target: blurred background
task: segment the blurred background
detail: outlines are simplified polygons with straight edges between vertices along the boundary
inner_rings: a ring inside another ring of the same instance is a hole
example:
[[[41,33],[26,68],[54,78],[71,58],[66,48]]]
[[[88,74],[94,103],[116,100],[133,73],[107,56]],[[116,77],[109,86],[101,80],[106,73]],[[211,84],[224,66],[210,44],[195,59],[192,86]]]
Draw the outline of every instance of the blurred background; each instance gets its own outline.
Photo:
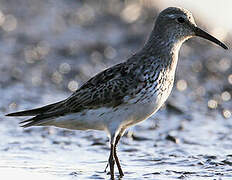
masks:
[[[69,179],[73,178],[84,179],[95,179],[110,178],[103,172],[107,159],[108,148],[107,139],[104,133],[91,131],[87,132],[77,131],[70,131],[52,128],[38,128],[23,129],[18,126],[19,118],[5,118],[4,114],[15,111],[41,106],[65,98],[80,87],[84,82],[97,73],[108,67],[123,61],[142,47],[151,31],[156,17],[161,10],[170,6],[180,6],[186,8],[192,12],[198,25],[231,47],[232,38],[231,33],[232,26],[230,9],[232,2],[228,1],[213,1],[133,0],[59,0],[46,0],[42,1],[32,0],[21,0],[17,3],[13,0],[0,0],[0,91],[1,95],[0,108],[0,177],[12,178],[16,176],[27,178]],[[227,51],[205,40],[198,38],[194,38],[185,43],[181,49],[176,75],[175,86],[169,99],[165,106],[150,119],[135,127],[130,129],[123,139],[119,148],[119,154],[126,175],[124,179],[181,179],[213,179],[231,179],[232,151],[232,137],[231,133],[232,121],[232,55],[231,50]]]

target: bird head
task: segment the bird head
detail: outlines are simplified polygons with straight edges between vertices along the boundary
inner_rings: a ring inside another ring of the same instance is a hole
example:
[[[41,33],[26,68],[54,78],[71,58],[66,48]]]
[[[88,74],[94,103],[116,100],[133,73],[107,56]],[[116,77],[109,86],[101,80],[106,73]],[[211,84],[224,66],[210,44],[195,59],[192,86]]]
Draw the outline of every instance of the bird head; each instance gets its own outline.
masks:
[[[229,48],[223,43],[211,35],[199,28],[196,24],[192,14],[188,10],[181,8],[173,7],[169,7],[161,12],[157,18],[154,30],[156,31],[156,35],[159,34],[163,37],[166,37],[170,39],[170,41],[174,41],[176,40],[184,42],[186,40],[192,37],[197,36],[198,36],[213,42],[225,49]]]

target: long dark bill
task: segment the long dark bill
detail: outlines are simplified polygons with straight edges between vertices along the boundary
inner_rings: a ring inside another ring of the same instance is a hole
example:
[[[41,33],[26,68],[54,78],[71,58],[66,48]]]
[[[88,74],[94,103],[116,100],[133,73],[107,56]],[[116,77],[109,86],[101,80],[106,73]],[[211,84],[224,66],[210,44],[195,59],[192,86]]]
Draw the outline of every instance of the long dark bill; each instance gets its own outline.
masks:
[[[228,47],[223,43],[217,39],[201,29],[197,27],[195,27],[195,34],[200,37],[204,38],[217,44],[223,48],[226,49],[228,49]]]

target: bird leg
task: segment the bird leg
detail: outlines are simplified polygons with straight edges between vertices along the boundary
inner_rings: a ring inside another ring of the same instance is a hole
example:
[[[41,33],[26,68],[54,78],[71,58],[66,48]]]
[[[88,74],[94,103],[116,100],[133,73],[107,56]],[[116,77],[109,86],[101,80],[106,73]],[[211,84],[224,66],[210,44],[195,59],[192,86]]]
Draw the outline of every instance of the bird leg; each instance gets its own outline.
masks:
[[[114,157],[114,144],[111,144],[111,149],[109,159],[109,163],[108,161],[110,168],[111,180],[114,180],[114,162],[115,164]]]
[[[124,175],[124,174],[121,167],[119,160],[117,156],[116,147],[121,137],[119,134],[116,138],[115,143],[114,147],[113,145],[114,150],[113,151],[113,156],[115,157],[113,157],[116,163],[120,176],[121,177],[125,176]],[[107,170],[109,163],[110,165],[110,158],[112,158],[111,155],[111,153],[108,161],[108,162],[104,171],[105,172],[106,172],[106,168]]]
[[[119,160],[117,156],[116,147],[121,137],[119,134],[116,138],[114,148],[114,157],[119,173],[121,178],[122,177],[124,176],[124,174],[122,170]]]

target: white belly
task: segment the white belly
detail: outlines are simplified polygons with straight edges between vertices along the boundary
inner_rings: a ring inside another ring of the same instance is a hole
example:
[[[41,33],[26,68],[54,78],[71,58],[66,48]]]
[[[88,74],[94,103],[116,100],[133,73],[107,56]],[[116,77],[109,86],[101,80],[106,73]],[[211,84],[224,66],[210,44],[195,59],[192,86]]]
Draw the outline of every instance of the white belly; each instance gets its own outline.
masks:
[[[48,126],[49,125],[70,129],[83,130],[92,129],[97,130],[101,130],[109,132],[114,132],[120,129],[125,129],[128,127],[138,123],[148,118],[160,108],[163,103],[160,98],[155,95],[148,101],[144,101],[136,103],[132,103],[119,106],[115,108],[110,108],[104,107],[96,109],[87,110],[83,112],[75,113],[59,117],[49,122]]]

